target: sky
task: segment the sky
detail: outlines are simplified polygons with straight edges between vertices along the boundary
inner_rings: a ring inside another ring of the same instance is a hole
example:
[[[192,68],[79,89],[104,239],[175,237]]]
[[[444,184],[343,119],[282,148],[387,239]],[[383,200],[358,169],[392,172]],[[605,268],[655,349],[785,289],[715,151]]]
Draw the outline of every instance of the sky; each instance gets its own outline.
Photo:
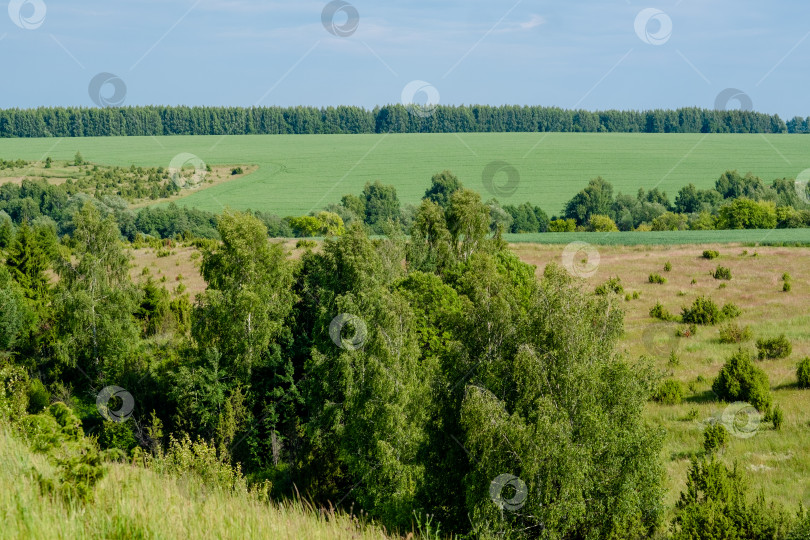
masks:
[[[370,108],[391,103],[490,104],[542,105],[593,110],[695,107],[748,108],[786,118],[810,115],[807,86],[810,61],[810,1],[662,0],[654,4],[633,0],[552,2],[537,0],[480,1],[476,0],[389,1],[383,0],[290,1],[260,0],[2,0],[0,10],[0,56],[4,65],[0,87],[0,107],[132,105],[322,106],[355,105]]]

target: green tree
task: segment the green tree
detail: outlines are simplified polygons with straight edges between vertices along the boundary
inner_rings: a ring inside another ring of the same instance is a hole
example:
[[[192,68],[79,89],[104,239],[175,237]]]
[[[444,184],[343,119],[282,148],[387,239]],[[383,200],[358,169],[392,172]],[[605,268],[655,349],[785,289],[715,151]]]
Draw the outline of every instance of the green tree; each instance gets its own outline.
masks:
[[[746,198],[738,198],[719,209],[718,229],[772,229],[776,227],[777,223],[776,209],[773,202],[759,202]]]
[[[589,218],[588,230],[596,232],[610,232],[619,231],[614,221],[609,216],[594,214]]]
[[[399,223],[401,219],[401,213],[400,204],[395,187],[391,185],[385,185],[376,180],[373,184],[367,183],[363,191],[363,196],[365,199],[365,223],[371,227],[373,231],[380,233],[384,232],[382,227],[388,222]]]
[[[38,304],[44,302],[48,296],[50,285],[46,272],[51,267],[50,254],[52,247],[52,240],[32,228],[27,222],[23,222],[19,227],[8,252],[7,266],[13,277],[21,286],[26,297],[33,302]]]
[[[566,205],[564,212],[564,218],[575,219],[578,225],[583,225],[587,224],[591,216],[596,214],[607,215],[611,215],[613,200],[613,189],[612,185],[601,177],[597,177],[589,182],[588,186],[572,198]]]
[[[431,186],[427,189],[423,198],[431,201],[446,209],[449,204],[451,196],[457,191],[463,187],[457,176],[448,170],[446,170],[434,175],[431,180]]]
[[[481,202],[480,194],[467,189],[461,189],[453,194],[450,198],[446,214],[447,224],[456,252],[460,259],[465,260],[475,251],[482,248],[489,230],[489,208]]]
[[[61,256],[56,269],[60,278],[54,298],[58,342],[56,346],[57,356],[65,366],[78,367],[90,376],[98,376],[101,381],[119,376],[123,373],[123,363],[135,345],[139,332],[133,315],[137,308],[136,293],[128,275],[130,260],[120,240],[120,233],[113,216],[102,219],[96,207],[88,203],[73,217],[76,228],[74,232],[72,256]]]
[[[464,339],[477,347],[469,352],[479,365],[467,383],[460,412],[465,446],[471,454],[471,472],[466,476],[467,509],[482,535],[487,522],[526,532],[542,525],[548,537],[630,537],[649,534],[662,516],[661,464],[658,458],[663,434],[645,424],[642,413],[653,386],[652,366],[645,363],[634,365],[623,360],[615,348],[622,331],[622,316],[609,306],[616,298],[583,293],[561,267],[548,265],[540,287],[529,293],[529,302],[518,301],[513,311],[504,308],[512,294],[494,287],[484,269],[467,273],[470,284],[493,299],[486,303],[476,296],[470,296],[475,312],[490,313],[485,318],[466,316],[474,328]],[[501,512],[491,499],[491,483],[505,473],[518,477],[526,486],[526,495],[518,512]]]
[[[270,344],[282,334],[285,319],[290,312],[295,297],[291,289],[293,280],[291,268],[281,247],[268,242],[266,227],[252,215],[227,211],[221,216],[218,229],[223,244],[204,252],[201,273],[209,288],[199,297],[193,314],[192,334],[201,349],[215,348],[222,354],[222,370],[246,384],[254,366],[260,364]]]

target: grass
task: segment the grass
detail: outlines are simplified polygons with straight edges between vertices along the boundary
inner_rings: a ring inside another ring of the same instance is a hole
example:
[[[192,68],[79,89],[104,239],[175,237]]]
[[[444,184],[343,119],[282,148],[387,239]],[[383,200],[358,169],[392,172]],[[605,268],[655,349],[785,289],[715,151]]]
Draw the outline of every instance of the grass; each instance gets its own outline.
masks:
[[[383,539],[388,538],[382,529],[363,524],[347,514],[327,511],[319,512],[300,502],[266,503],[246,493],[227,493],[206,487],[197,478],[164,476],[143,468],[124,464],[110,464],[108,474],[96,485],[95,502],[83,506],[66,504],[62,499],[42,495],[31,471],[33,464],[41,471],[47,471],[49,465],[44,457],[31,453],[21,441],[11,436],[0,424],[0,538],[102,538],[107,539],[174,538]]]
[[[577,241],[598,245],[678,245],[720,243],[737,243],[760,244],[783,243],[810,244],[810,229],[773,229],[771,230],[733,230],[637,232],[636,231],[603,233],[591,232],[558,233],[514,234],[503,235],[505,239],[512,243],[541,244],[566,244]]]
[[[446,168],[456,173],[467,186],[480,192],[485,199],[495,195],[504,204],[519,204],[527,200],[542,207],[549,215],[560,213],[565,202],[599,174],[615,185],[614,190],[635,195],[639,187],[664,189],[673,201],[678,189],[691,182],[708,189],[727,168],[753,172],[769,182],[778,177],[794,178],[810,165],[810,137],[787,135],[498,133],[494,134],[454,134],[206,136],[39,139],[0,139],[0,157],[41,161],[47,156],[60,161],[71,160],[78,149],[87,161],[108,165],[168,166],[174,156],[186,152],[196,155],[211,166],[237,164],[258,166],[255,173],[197,192],[177,201],[181,204],[217,212],[227,207],[268,211],[282,215],[300,215],[338,201],[344,193],[360,193],[365,183],[377,180],[395,185],[403,204],[416,204],[428,186],[432,175]],[[518,171],[520,179],[514,194],[490,195],[483,186],[482,173],[492,161],[506,161]]]
[[[648,404],[646,410],[648,421],[667,430],[662,458],[667,472],[665,504],[671,509],[684,486],[689,458],[702,452],[705,419],[721,414],[727,405],[717,401],[711,391],[711,384],[725,361],[739,347],[747,348],[756,357],[753,341],[740,344],[721,344],[719,334],[720,327],[699,326],[695,337],[677,338],[674,332],[683,325],[656,321],[649,316],[649,309],[658,301],[672,313],[678,313],[698,295],[708,295],[720,306],[731,301],[741,307],[743,313],[734,323],[751,326],[754,338],[775,336],[785,333],[794,346],[790,358],[755,362],[768,374],[774,399],[786,413],[782,431],[776,432],[770,424],[761,424],[755,436],[747,439],[733,437],[721,457],[729,463],[737,460],[747,473],[755,492],[763,490],[767,498],[783,504],[794,512],[799,504],[810,505],[810,454],[807,450],[810,437],[810,390],[800,390],[796,383],[796,365],[800,359],[810,355],[810,313],[806,299],[810,291],[810,279],[795,280],[791,295],[781,293],[783,272],[788,272],[795,276],[810,265],[810,248],[757,247],[758,257],[743,253],[743,245],[696,245],[692,246],[604,246],[599,248],[600,264],[596,274],[584,283],[590,290],[613,276],[619,275],[626,289],[642,291],[641,299],[622,303],[626,311],[625,333],[620,346],[631,356],[652,355],[659,371],[684,384],[686,390],[683,402],[677,405]],[[560,261],[563,247],[558,245],[513,244],[513,248],[523,260],[537,266],[537,276],[550,261]],[[720,291],[709,272],[716,267],[718,261],[730,268],[735,277]],[[675,269],[667,274],[668,282],[662,286],[648,283],[649,274],[658,270],[669,260]],[[721,256],[713,261],[701,258],[703,249],[717,249]],[[699,413],[695,419],[684,420],[692,408]],[[670,354],[674,350],[679,360],[676,366],[670,362]]]

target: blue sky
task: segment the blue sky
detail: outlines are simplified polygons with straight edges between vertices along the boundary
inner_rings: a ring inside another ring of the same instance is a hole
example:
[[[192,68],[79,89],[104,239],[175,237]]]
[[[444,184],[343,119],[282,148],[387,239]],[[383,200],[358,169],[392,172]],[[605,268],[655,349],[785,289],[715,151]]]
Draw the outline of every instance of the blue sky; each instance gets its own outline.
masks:
[[[69,105],[94,106],[87,85],[101,71],[117,75],[126,85],[125,105],[366,105],[401,102],[403,89],[414,79],[429,82],[442,104],[531,104],[592,109],[640,109],[688,106],[714,107],[716,96],[726,88],[737,88],[749,96],[754,109],[788,118],[810,115],[807,87],[810,58],[810,3],[805,1],[667,0],[651,3],[632,0],[551,2],[535,0],[483,2],[477,0],[391,1],[350,0],[360,17],[356,30],[345,38],[330,34],[321,22],[325,1],[225,0],[74,0],[11,0],[9,13],[0,8],[0,54],[4,63],[0,108]],[[646,8],[654,8],[665,17],[654,17],[636,33],[636,18]],[[335,24],[344,25],[346,16],[339,11]],[[102,92],[113,93],[110,84]]]

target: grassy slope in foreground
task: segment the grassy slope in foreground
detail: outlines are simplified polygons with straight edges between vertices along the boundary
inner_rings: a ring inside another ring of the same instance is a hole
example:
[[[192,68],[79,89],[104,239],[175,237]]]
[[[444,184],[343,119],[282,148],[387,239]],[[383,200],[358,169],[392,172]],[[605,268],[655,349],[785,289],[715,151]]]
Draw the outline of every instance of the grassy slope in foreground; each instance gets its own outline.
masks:
[[[495,195],[505,205],[529,201],[540,206],[550,214],[559,214],[565,202],[586,185],[589,179],[601,175],[614,185],[615,190],[634,195],[640,186],[648,189],[656,186],[668,192],[672,201],[680,188],[691,182],[701,188],[713,187],[715,180],[727,169],[751,171],[769,182],[778,177],[794,178],[810,165],[810,136],[793,135],[502,133],[478,134],[196,136],[45,139],[0,139],[0,157],[7,159],[43,160],[47,155],[56,160],[70,160],[78,149],[88,161],[111,165],[168,166],[173,157],[185,152],[197,155],[208,164],[257,164],[259,171],[240,179],[207,189],[184,198],[180,204],[217,212],[226,207],[267,211],[283,215],[301,215],[337,201],[346,193],[360,193],[365,183],[377,180],[396,186],[402,203],[417,203],[429,185],[431,176],[444,168],[454,171],[467,186],[482,193],[485,199],[493,196],[483,187],[482,174],[487,164],[497,160],[509,163],[519,172],[520,180],[515,193]]]
[[[21,441],[11,436],[0,424],[0,538],[209,538],[340,539],[387,539],[381,530],[370,527],[360,527],[346,514],[325,515],[303,508],[301,504],[262,503],[247,495],[229,494],[207,488],[195,478],[173,478],[156,474],[143,468],[122,464],[111,464],[107,475],[96,487],[95,502],[80,506],[67,505],[59,498],[43,496],[31,471],[33,466],[42,471],[50,468],[45,457],[31,453]]]

